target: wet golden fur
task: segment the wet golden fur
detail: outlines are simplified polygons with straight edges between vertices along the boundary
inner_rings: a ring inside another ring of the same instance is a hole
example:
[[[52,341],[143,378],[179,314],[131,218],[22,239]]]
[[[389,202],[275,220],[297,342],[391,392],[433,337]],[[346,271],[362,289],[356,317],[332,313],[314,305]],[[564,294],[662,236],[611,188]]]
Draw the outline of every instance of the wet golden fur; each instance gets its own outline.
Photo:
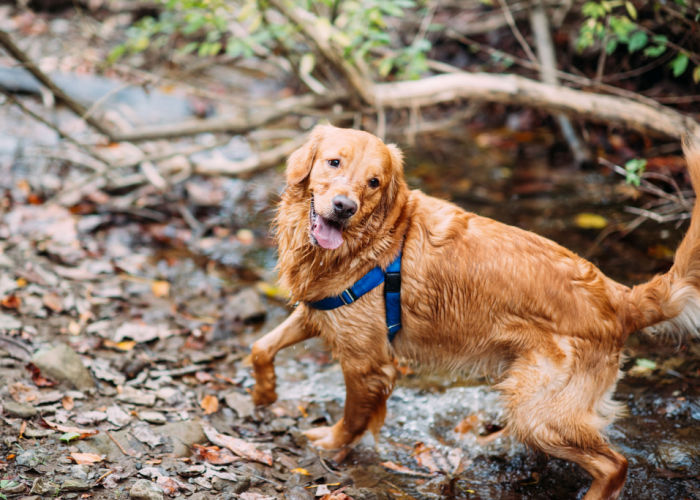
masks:
[[[256,380],[253,396],[256,403],[265,404],[276,400],[273,358],[280,349],[316,335],[326,340],[343,368],[347,394],[344,417],[333,426],[313,429],[306,433],[315,446],[331,450],[352,444],[367,430],[377,433],[385,418],[385,404],[396,378],[395,358],[407,358],[430,367],[481,370],[495,378],[506,409],[507,431],[534,448],[578,463],[594,477],[586,498],[617,498],[624,483],[628,461],[610,447],[600,431],[614,418],[619,406],[610,399],[618,374],[621,348],[629,334],[641,328],[671,329],[696,334],[700,325],[700,205],[695,205],[691,226],[670,271],[632,289],[611,280],[589,262],[553,242],[535,234],[466,212],[450,203],[408,189],[404,181],[400,150],[365,132],[321,126],[314,129],[307,144],[289,157],[286,186],[277,217],[280,280],[300,304],[285,322],[254,344],[252,354]],[[352,304],[329,311],[314,310],[304,303],[339,294],[376,265],[386,267],[394,258],[403,246],[401,299],[403,326],[392,345],[387,340],[381,285]],[[319,215],[332,211],[331,201],[338,193],[358,203],[358,210],[343,233],[343,244],[333,251],[312,244],[309,223],[311,197]],[[700,147],[685,148],[695,189],[700,188]],[[340,159],[340,168],[330,168],[328,159]],[[376,189],[367,183],[374,176],[380,181]]]

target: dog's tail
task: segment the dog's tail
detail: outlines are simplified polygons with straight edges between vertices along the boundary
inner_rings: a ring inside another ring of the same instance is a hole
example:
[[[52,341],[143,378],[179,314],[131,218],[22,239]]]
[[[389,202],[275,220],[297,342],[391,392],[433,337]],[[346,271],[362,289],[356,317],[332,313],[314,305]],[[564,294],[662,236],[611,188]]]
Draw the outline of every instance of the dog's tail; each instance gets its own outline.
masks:
[[[700,137],[688,135],[684,137],[683,148],[696,198],[691,217],[690,226],[676,253],[673,266],[666,274],[657,276],[647,283],[634,287],[630,292],[631,306],[629,318],[632,327],[629,331],[641,329],[654,335],[691,336],[700,334]]]

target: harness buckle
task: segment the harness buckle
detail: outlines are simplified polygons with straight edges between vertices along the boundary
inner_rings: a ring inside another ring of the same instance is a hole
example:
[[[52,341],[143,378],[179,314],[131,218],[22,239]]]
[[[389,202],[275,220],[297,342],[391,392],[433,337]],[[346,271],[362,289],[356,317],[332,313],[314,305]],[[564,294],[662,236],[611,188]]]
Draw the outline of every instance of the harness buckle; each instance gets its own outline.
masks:
[[[401,286],[401,276],[400,272],[385,272],[385,281],[384,290],[385,294],[388,293],[399,293]]]
[[[339,296],[345,305],[349,305],[350,304],[357,300],[357,296],[356,295],[352,290],[353,289],[347,288],[349,289],[344,290]]]

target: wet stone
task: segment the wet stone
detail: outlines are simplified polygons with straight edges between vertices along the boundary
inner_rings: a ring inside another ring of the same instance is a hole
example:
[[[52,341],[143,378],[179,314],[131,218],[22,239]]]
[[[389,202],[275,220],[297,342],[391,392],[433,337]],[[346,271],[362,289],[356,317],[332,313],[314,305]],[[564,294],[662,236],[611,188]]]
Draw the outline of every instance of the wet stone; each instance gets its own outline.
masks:
[[[225,309],[225,314],[246,323],[256,322],[261,320],[265,317],[267,310],[261,299],[259,294],[253,288],[246,288],[228,299]]]
[[[45,459],[45,450],[39,450],[29,449],[17,455],[15,459],[15,463],[19,465],[31,468],[34,468],[43,463]]]
[[[226,404],[237,413],[239,418],[245,418],[252,415],[255,407],[250,396],[233,391],[226,394],[224,397]]]
[[[71,492],[86,491],[91,488],[90,484],[85,481],[77,479],[68,479],[62,483],[60,488],[62,492]]]
[[[149,423],[160,425],[165,424],[167,421],[165,415],[159,412],[151,411],[144,411],[139,413],[139,417],[143,420]]]
[[[55,483],[48,479],[43,477],[40,477],[35,480],[29,493],[31,493],[43,496],[56,496],[59,492],[59,486]]]
[[[165,498],[160,487],[148,480],[144,479],[139,479],[134,483],[129,492],[129,497],[138,500],[159,500]]]
[[[59,344],[54,347],[47,350],[41,351],[33,357],[34,364],[46,375],[55,379],[69,383],[79,390],[86,390],[94,388],[95,384],[90,373],[84,366],[80,357],[67,344]]]
[[[5,414],[9,416],[23,418],[30,418],[34,416],[38,413],[37,409],[30,405],[22,403],[18,403],[13,401],[6,401],[2,403]]]
[[[127,403],[143,406],[154,406],[157,397],[154,394],[141,391],[129,386],[123,388],[122,393],[117,396],[117,400]]]

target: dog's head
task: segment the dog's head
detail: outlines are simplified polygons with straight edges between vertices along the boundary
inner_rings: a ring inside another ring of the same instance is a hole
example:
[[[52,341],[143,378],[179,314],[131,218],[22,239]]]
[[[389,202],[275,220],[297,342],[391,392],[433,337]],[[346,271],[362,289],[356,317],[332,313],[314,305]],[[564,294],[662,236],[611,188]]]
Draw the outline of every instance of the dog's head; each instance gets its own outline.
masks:
[[[286,173],[288,186],[301,189],[308,196],[309,210],[309,233],[312,244],[331,250],[342,246],[345,235],[368,224],[371,219],[386,216],[393,204],[403,182],[402,167],[403,163],[401,151],[393,144],[385,144],[378,138],[366,132],[348,129],[343,129],[325,125],[314,128],[307,143],[291,155],[288,161]]]

